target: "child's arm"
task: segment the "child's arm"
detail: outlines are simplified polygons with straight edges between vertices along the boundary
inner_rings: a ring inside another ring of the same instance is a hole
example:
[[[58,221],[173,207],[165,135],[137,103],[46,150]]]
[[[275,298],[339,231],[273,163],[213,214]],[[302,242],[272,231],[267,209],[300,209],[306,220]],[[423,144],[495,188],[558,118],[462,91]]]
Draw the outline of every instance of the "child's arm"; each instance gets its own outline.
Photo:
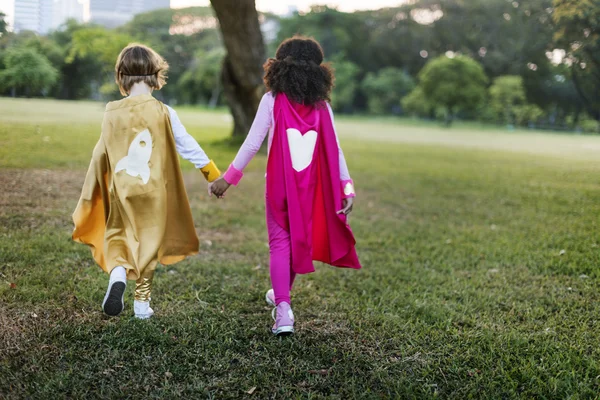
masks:
[[[350,199],[355,197],[356,195],[354,188],[354,184],[349,172],[347,165],[339,140],[335,127],[334,118],[332,110],[329,104],[327,104],[331,119],[338,146],[339,154],[339,159],[340,179],[342,194],[344,199]],[[351,202],[345,202],[347,203],[353,203]],[[350,204],[350,210],[352,208]]]
[[[181,122],[176,112],[171,107],[167,106],[170,116],[171,124],[176,146],[176,149],[180,156],[194,164],[196,168],[200,169],[207,181],[212,182],[219,178],[221,173],[214,162],[210,160],[198,143],[187,131]]]
[[[237,154],[234,160],[222,178],[211,185],[211,190],[216,196],[221,197],[226,190],[232,185],[237,186],[243,176],[243,171],[259,150],[271,126],[274,102],[274,98],[271,93],[266,93],[261,100],[258,110],[250,130],[243,144]]]

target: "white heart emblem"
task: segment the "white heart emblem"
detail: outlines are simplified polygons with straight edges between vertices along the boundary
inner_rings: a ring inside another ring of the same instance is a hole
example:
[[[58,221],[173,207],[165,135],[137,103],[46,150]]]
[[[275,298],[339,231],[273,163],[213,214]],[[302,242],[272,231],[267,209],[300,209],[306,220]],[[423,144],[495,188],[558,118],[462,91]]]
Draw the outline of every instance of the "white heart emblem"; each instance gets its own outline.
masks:
[[[311,164],[313,157],[317,139],[317,132],[313,130],[308,131],[303,135],[296,128],[290,128],[286,130],[288,138],[288,141],[293,169],[299,172],[305,169]]]
[[[153,144],[150,132],[146,129],[137,135],[130,145],[127,156],[120,160],[117,164],[115,169],[115,173],[125,170],[128,175],[135,177],[140,176],[144,184],[146,184],[150,177],[150,169],[148,164],[152,153]]]

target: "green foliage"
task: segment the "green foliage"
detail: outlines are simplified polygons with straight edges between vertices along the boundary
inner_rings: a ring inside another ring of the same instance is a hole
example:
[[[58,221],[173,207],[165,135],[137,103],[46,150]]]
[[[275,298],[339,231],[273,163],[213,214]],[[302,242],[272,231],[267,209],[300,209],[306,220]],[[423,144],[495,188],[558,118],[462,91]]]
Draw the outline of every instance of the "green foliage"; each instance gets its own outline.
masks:
[[[583,118],[579,123],[579,127],[583,132],[588,133],[600,133],[600,122],[591,118],[587,117],[588,118]]]
[[[297,14],[288,19],[282,19],[277,43],[272,44],[276,46],[283,40],[297,34],[313,37],[320,42],[325,52],[326,57],[332,57],[337,54],[344,54],[349,61],[359,64],[356,55],[364,49],[366,44],[366,31],[364,27],[364,21],[356,14],[344,13],[325,6],[314,6],[309,13],[301,14]],[[274,54],[275,48],[271,48],[271,54]]]
[[[73,40],[75,33],[81,30],[87,29],[87,26],[79,23],[74,20],[69,20],[58,30],[50,34],[48,38],[60,48],[63,54],[63,60],[54,64],[60,71],[61,78],[56,91],[56,97],[63,99],[77,99],[88,98],[95,94],[97,88],[106,77],[103,64],[94,54],[87,54],[83,56],[79,54],[72,54],[75,44]]]
[[[419,75],[419,84],[427,101],[435,107],[442,107],[446,110],[448,117],[447,121],[450,122],[458,111],[473,111],[486,99],[486,87],[488,80],[482,67],[478,62],[466,56],[457,56],[453,58],[442,56],[428,62]]]
[[[2,12],[0,12],[0,36],[5,35],[3,34],[7,33],[8,22],[6,20],[6,14]]]
[[[500,76],[502,77],[495,78],[492,85],[489,90],[490,94],[490,104],[503,123],[507,124],[511,124],[515,122],[515,108],[525,102],[526,98],[522,77],[518,76]]]
[[[213,50],[207,51],[201,49],[196,52],[193,63],[189,69],[181,76],[177,83],[178,92],[181,97],[182,101],[188,104],[205,104],[214,107],[218,104],[220,96],[222,92],[221,81],[221,68],[225,53],[224,49],[220,48],[214,48]]]
[[[358,78],[361,71],[357,65],[348,60],[341,54],[338,54],[331,59],[333,67],[335,70],[335,87],[332,93],[331,100],[331,105],[335,111],[350,112],[352,111],[356,94],[359,86]]]
[[[362,83],[362,88],[364,93],[368,100],[368,111],[374,114],[378,114],[397,113],[400,104],[400,100],[414,88],[414,80],[407,74],[401,70],[393,67],[389,67],[381,70],[376,73],[368,73]]]
[[[35,49],[26,47],[12,47],[6,51],[4,59],[5,69],[0,72],[0,85],[5,89],[12,89],[18,92],[23,91],[26,96],[33,96],[43,94],[55,84],[58,78],[58,72],[44,55],[38,53]]]
[[[596,54],[600,54],[598,8],[594,0],[535,0],[514,2],[503,0],[414,0],[392,8],[348,13],[323,6],[314,6],[309,13],[298,13],[285,18],[261,15],[263,19],[276,19],[280,26],[276,40],[269,43],[271,56],[280,40],[298,33],[313,36],[323,44],[327,60],[332,60],[337,70],[337,86],[332,95],[332,103],[336,111],[388,113],[399,110],[400,98],[409,92],[397,93],[398,85],[392,84],[380,96],[370,96],[365,84],[378,90],[385,87],[386,69],[391,68],[416,78],[427,62],[451,51],[478,60],[490,80],[507,75],[523,78],[524,103],[535,105],[548,112],[553,124],[564,126],[567,119],[586,111],[592,118],[600,119],[600,68]],[[215,103],[221,88],[214,78],[217,65],[206,65],[206,61],[223,50],[216,19],[208,6],[182,9],[164,9],[138,15],[127,24],[113,31],[69,21],[45,39],[30,32],[0,34],[0,70],[4,69],[5,50],[10,47],[27,46],[44,55],[60,73],[60,77],[48,95],[67,99],[90,98],[100,99],[99,92],[112,96],[116,93],[112,71],[119,49],[132,40],[152,46],[170,62],[169,84],[160,91],[161,99],[175,103]],[[450,111],[444,106],[418,102],[423,88],[406,102],[409,113],[428,116],[446,114],[450,119],[455,115],[465,119],[490,118],[494,107],[484,108],[485,101],[474,107]],[[566,50],[567,64],[553,65],[545,53],[555,48]],[[502,112],[502,120],[514,119],[514,114]]]
[[[513,110],[516,124],[520,126],[528,126],[533,125],[543,117],[545,113],[541,108],[536,105],[532,104],[523,104],[514,107]]]
[[[404,109],[404,111],[410,115],[421,117],[431,117],[433,112],[433,107],[427,100],[421,86],[417,86],[406,96],[402,99],[401,104]]]
[[[77,57],[84,58],[90,56],[100,61],[103,67],[106,72],[113,71],[117,57],[121,50],[130,43],[134,41],[131,36],[113,31],[100,27],[91,26],[76,31],[73,35],[72,46],[67,57],[67,62],[72,62]]]
[[[168,61],[170,66],[168,83],[160,92],[164,99],[194,104],[200,102],[206,102],[213,97],[212,93],[221,93],[220,85],[213,80],[215,70],[220,70],[221,62],[221,56],[224,51],[217,27],[217,21],[209,7],[193,7],[181,9],[161,9],[138,15],[120,30],[136,40],[150,46]],[[208,65],[207,62],[214,62],[214,65]],[[191,93],[197,89],[199,93]],[[196,76],[197,71],[201,76]]]
[[[582,95],[581,97],[589,114],[600,121],[600,60],[598,56],[600,52],[600,8],[596,0],[554,0],[554,8],[553,17],[556,27],[555,39],[558,45],[565,49],[568,63],[572,72],[573,81]]]
[[[74,32],[71,46],[66,60],[69,64],[74,62],[77,59],[85,59],[89,58],[97,60],[101,68],[102,75],[98,83],[101,84],[100,92],[106,97],[110,99],[117,98],[120,96],[118,87],[114,81],[114,70],[117,57],[122,49],[134,41],[132,37],[126,34],[120,33],[100,27],[91,26],[78,30]]]

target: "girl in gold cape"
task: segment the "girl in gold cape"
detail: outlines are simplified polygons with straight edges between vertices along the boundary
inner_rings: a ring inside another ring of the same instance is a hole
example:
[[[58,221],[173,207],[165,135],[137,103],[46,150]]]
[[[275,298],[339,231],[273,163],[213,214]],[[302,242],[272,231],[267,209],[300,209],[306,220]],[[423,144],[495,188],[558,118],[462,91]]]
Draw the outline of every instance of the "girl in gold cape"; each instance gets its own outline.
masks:
[[[158,263],[168,265],[181,261],[187,256],[197,253],[199,245],[179,164],[178,153],[199,168],[210,183],[220,176],[220,171],[183,127],[174,110],[152,97],[152,90],[163,87],[168,64],[156,52],[145,46],[133,44],[126,47],[119,56],[115,68],[116,80],[125,99],[107,104],[102,127],[102,134],[94,150],[79,202],[73,216],[75,226],[73,240],[90,246],[95,262],[111,276],[103,304],[103,312],[114,317],[124,309],[123,298],[127,279],[136,280],[134,311],[137,318],[148,318],[154,314],[149,304],[154,271]]]

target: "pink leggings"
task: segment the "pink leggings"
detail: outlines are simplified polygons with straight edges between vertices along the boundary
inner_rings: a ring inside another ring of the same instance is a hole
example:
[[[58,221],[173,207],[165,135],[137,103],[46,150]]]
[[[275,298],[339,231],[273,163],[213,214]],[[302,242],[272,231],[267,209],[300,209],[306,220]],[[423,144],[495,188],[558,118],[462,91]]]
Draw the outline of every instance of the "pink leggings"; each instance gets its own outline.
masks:
[[[290,293],[296,274],[292,269],[291,262],[291,245],[289,232],[285,231],[276,221],[270,209],[269,202],[266,200],[266,220],[269,239],[270,255],[270,275],[275,297],[275,302],[277,305],[281,302],[285,302],[290,303]]]

